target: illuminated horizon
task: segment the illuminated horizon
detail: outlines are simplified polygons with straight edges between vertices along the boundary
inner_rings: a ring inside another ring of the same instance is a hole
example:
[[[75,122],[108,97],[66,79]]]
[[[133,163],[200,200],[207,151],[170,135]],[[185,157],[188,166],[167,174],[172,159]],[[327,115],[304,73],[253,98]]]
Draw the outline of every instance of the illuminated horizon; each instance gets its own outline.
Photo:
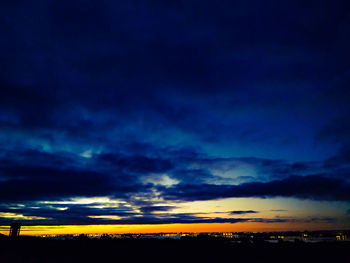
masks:
[[[245,222],[225,223],[196,223],[180,224],[176,223],[170,224],[112,224],[86,225],[82,224],[76,225],[40,225],[40,222],[36,219],[22,220],[23,225],[21,231],[22,235],[91,234],[105,234],[145,233],[194,232],[254,232],[299,231],[336,230],[341,230],[349,228],[346,216],[342,215],[345,206],[347,208],[347,202],[330,202],[294,200],[293,198],[278,198],[270,200],[250,198],[236,198],[234,199],[227,199],[208,201],[187,202],[182,204],[178,204],[178,207],[171,212],[174,214],[183,214],[190,211],[195,214],[201,217],[214,217],[218,215],[222,218],[249,219]],[[114,204],[119,202],[110,200],[109,198],[86,198],[82,199],[76,199],[69,201],[59,201],[60,204],[79,203],[84,203],[94,206],[96,202],[107,204]],[[9,226],[3,226],[0,226],[0,233],[7,234],[9,230]],[[342,219],[335,223],[328,219],[329,214]],[[266,207],[268,205],[270,209],[258,212],[257,210]],[[31,220],[38,222],[37,225],[25,225],[30,224]],[[305,212],[303,206],[310,207],[308,213]],[[255,210],[238,210],[246,207],[249,207]],[[238,208],[232,217],[232,208]],[[221,210],[217,208],[216,212],[213,212],[214,207],[221,207]],[[50,200],[49,204],[56,203]],[[263,219],[267,222],[258,222]],[[277,209],[281,207],[289,209]],[[108,221],[108,216],[104,219]]]
[[[40,235],[65,235],[88,234],[134,234],[179,233],[193,233],[238,232],[279,232],[298,231],[302,232],[307,231],[338,230],[348,230],[344,227],[336,228],[323,225],[314,225],[306,224],[303,226],[291,226],[287,227],[279,226],[272,226],[268,223],[261,223],[254,227],[248,225],[248,223],[237,223],[237,226],[233,227],[230,223],[216,224],[218,223],[208,224],[204,223],[195,225],[191,224],[148,225],[82,225],[48,226],[22,226],[21,231],[21,236]],[[9,231],[9,226],[7,230],[0,230],[0,234],[8,235]],[[289,225],[285,223],[280,223],[277,225]],[[0,226],[0,229],[4,229],[7,226]],[[246,224],[246,226],[239,226],[242,224]]]

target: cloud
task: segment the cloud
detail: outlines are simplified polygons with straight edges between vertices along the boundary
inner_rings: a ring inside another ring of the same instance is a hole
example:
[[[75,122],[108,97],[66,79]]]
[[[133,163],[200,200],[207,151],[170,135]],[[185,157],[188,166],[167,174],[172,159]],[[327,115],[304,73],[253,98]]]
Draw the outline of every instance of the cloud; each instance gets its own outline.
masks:
[[[342,147],[335,156],[333,156],[325,160],[324,165],[325,168],[335,168],[346,167],[349,165],[350,161],[350,148],[348,148]]]
[[[110,195],[122,197],[133,192],[137,192],[142,188],[143,192],[149,187],[132,182],[132,176],[127,176],[122,173],[114,176],[109,174],[87,170],[70,168],[62,169],[54,167],[30,166],[24,166],[19,165],[12,167],[2,167],[3,179],[0,183],[0,196],[3,201],[38,200],[48,200],[72,197],[73,196],[99,196]]]
[[[255,218],[251,220],[252,222],[265,223],[287,223],[287,222],[291,223],[295,223],[301,220],[292,219],[288,218],[271,218],[273,219],[267,218],[268,219],[264,218]]]
[[[184,223],[188,224],[205,223],[229,223],[233,224],[243,222],[274,223],[314,223],[319,222],[334,223],[338,219],[330,217],[316,217],[296,218],[282,217],[268,218],[249,218],[213,217],[211,212],[205,213],[168,213],[176,207],[172,206],[154,206],[144,207],[126,206],[122,204],[116,204],[109,206],[105,203],[82,204],[70,203],[61,204],[29,202],[17,207],[9,205],[1,205],[0,223],[5,225],[16,220],[20,220],[23,225],[43,225],[98,224],[175,224]],[[248,210],[246,211],[233,211],[229,214],[235,215],[254,214],[258,211]]]
[[[139,206],[141,213],[151,215],[172,210],[163,200],[178,201],[212,200],[230,197],[256,197],[260,198],[289,197],[322,200],[349,200],[349,82],[348,66],[350,38],[347,11],[350,3],[343,1],[314,6],[309,13],[296,1],[283,1],[272,5],[255,1],[248,3],[197,1],[175,3],[154,1],[148,3],[135,1],[119,2],[49,1],[43,4],[29,3],[14,4],[8,1],[0,9],[1,22],[7,30],[1,30],[0,81],[0,201],[5,202],[28,202],[50,200],[66,200],[76,197],[96,197],[107,196]],[[121,216],[120,211],[101,209],[105,214],[83,207],[69,207],[78,216],[65,219],[56,215],[57,211],[41,210],[43,214],[68,222],[94,222],[99,219],[85,216]],[[165,222],[200,221],[225,221],[230,219],[192,218],[183,216]],[[157,217],[131,218],[124,222],[157,222]]]
[[[294,3],[281,3],[272,9],[261,6],[266,12],[256,13],[249,5],[226,2],[219,6],[210,1],[199,11],[196,6],[204,4],[196,1],[192,4],[182,4],[175,8],[169,4],[131,2],[133,4],[111,3],[87,4],[66,2],[62,3],[51,2],[36,8],[40,15],[35,16],[27,10],[33,7],[23,4],[17,7],[10,4],[4,4],[3,22],[11,28],[11,32],[3,32],[5,41],[0,45],[3,52],[2,67],[7,69],[2,74],[2,105],[18,117],[18,126],[33,129],[41,128],[88,133],[90,129],[106,130],[100,123],[75,113],[80,108],[87,109],[91,112],[106,112],[114,117],[115,125],[120,129],[128,125],[127,132],[133,132],[136,124],[147,123],[147,128],[158,132],[165,127],[178,129],[203,141],[222,143],[233,136],[246,141],[264,141],[279,137],[278,142],[285,138],[278,127],[267,121],[275,116],[276,121],[283,121],[269,112],[271,108],[289,112],[296,102],[307,114],[310,109],[309,101],[305,101],[297,95],[301,93],[323,103],[312,103],[312,107],[323,106],[327,98],[337,90],[345,91],[340,80],[332,90],[307,88],[293,83],[306,83],[319,84],[320,75],[330,82],[334,73],[343,71],[346,65],[344,56],[348,41],[343,34],[328,28],[341,26],[348,28],[347,24],[339,20],[339,13],[343,13],[346,8],[333,5],[320,6],[313,10],[314,16],[305,13]],[[328,43],[327,47],[339,68],[330,67],[328,62],[319,46],[320,41]],[[294,13],[302,23],[286,18],[282,13]],[[16,51],[20,53],[15,61],[10,55]],[[244,120],[239,120],[242,109],[246,112]],[[260,110],[255,114],[247,109],[256,107]],[[301,46],[295,39],[308,39]],[[341,37],[343,41],[334,43],[335,36]],[[287,84],[289,88],[281,89],[279,83]],[[289,34],[285,34],[285,28],[294,28]],[[229,112],[235,112],[237,117],[230,116]],[[320,32],[312,28],[322,28]],[[62,43],[59,48],[54,43]]]
[[[5,150],[0,160],[1,171],[0,178],[1,200],[8,201],[52,200],[72,197],[107,196],[124,199],[131,202],[138,195],[144,199],[145,203],[152,198],[164,198],[168,200],[208,200],[231,197],[293,197],[306,199],[329,200],[349,200],[348,190],[349,186],[344,168],[340,169],[346,163],[346,159],[328,168],[328,173],[322,174],[309,174],[310,171],[319,172],[330,159],[320,162],[304,162],[292,163],[280,160],[272,160],[256,158],[211,158],[185,150],[177,150],[142,146],[142,151],[147,151],[144,156],[140,155],[126,155],[122,151],[111,154],[99,154],[86,158],[69,153],[51,153],[35,150]],[[236,181],[236,176],[228,177],[220,175],[228,171],[236,171],[237,167],[244,167],[249,166],[255,169],[257,175],[251,177],[245,182]],[[182,151],[185,155],[181,156]]]
[[[328,217],[326,216],[324,217],[312,217],[305,220],[305,222],[316,222],[329,223],[333,223],[337,221],[337,218],[332,217]]]
[[[277,180],[264,183],[257,182],[247,183],[235,186],[229,185],[210,185],[206,184],[198,185],[178,185],[167,189],[163,189],[163,195],[166,199],[173,200],[184,200],[188,201],[199,200],[208,200],[232,197],[256,197],[260,198],[283,197],[294,197],[304,199],[329,200],[342,200],[346,201],[350,200],[349,189],[350,191],[350,185],[342,180],[333,178],[326,177],[322,175],[310,175],[308,176],[290,176],[282,180]]]
[[[153,173],[165,172],[173,168],[173,166],[170,160],[159,159],[142,156],[122,156],[115,154],[101,154],[97,157],[100,159],[111,163],[115,166],[128,170],[132,172],[143,173],[148,173],[155,172]]]
[[[250,210],[243,210],[245,211],[241,210],[234,210],[236,211],[232,211],[229,213],[236,215],[248,214],[252,214],[259,213],[258,211]]]
[[[176,206],[143,206],[145,207],[141,207],[140,209],[142,212],[147,214],[157,212],[163,212],[172,210],[176,208]]]
[[[28,203],[25,205],[17,208],[8,206],[2,204],[0,216],[0,223],[6,224],[14,220],[21,220],[24,225],[34,225],[38,224],[43,225],[96,224],[162,224],[185,223],[236,223],[248,221],[250,219],[234,218],[210,217],[204,213],[197,214],[195,213],[167,213],[176,207],[172,206],[152,206],[139,208],[126,206],[106,207],[102,207],[98,204],[90,205],[92,204],[66,204],[63,211],[61,206],[56,206],[41,204],[40,207],[33,208],[34,203]],[[142,213],[138,212],[139,209]]]

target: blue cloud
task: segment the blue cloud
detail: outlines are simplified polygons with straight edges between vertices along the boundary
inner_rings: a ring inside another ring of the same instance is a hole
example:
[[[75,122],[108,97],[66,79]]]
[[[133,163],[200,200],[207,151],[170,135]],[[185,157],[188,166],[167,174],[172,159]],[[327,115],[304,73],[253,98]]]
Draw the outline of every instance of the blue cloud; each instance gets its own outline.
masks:
[[[169,207],[149,201],[156,196],[172,201],[209,200],[228,197],[287,197],[349,201],[349,135],[350,95],[348,85],[350,79],[348,67],[350,39],[347,1],[318,4],[306,12],[302,1],[285,1],[271,4],[258,2],[246,3],[199,1],[173,3],[154,1],[146,3],[136,1],[87,3],[83,1],[51,1],[44,3],[7,3],[1,3],[0,14],[2,24],[0,50],[0,143],[0,199],[4,202],[31,202],[43,200],[64,200],[75,197],[109,196],[140,206],[140,211],[150,214],[157,209],[166,211]],[[171,181],[171,185],[160,185],[156,181],[164,177]],[[154,222],[155,218],[143,219],[131,218],[135,222]],[[186,222],[184,218],[174,218],[166,222]],[[148,175],[153,180],[144,180]],[[93,212],[85,208],[84,213]]]

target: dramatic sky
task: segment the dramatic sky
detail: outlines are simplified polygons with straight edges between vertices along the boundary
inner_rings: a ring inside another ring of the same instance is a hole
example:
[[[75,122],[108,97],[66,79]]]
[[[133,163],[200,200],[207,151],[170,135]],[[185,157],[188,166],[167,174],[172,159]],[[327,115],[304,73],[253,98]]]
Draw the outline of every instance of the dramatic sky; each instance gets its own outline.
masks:
[[[224,1],[187,0],[169,1],[5,1],[0,2],[0,232],[6,233],[10,222],[17,220],[23,224],[25,233],[214,231],[246,231],[335,229],[348,228],[350,221],[350,1],[332,1]]]

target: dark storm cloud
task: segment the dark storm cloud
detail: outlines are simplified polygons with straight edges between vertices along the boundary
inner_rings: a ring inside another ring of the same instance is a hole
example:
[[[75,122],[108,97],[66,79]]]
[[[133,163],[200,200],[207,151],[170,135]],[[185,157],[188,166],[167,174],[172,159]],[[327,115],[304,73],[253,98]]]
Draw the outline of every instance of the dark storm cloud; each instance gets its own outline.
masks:
[[[112,163],[114,165],[133,172],[143,173],[158,172],[165,172],[173,168],[173,166],[170,160],[166,160],[160,159],[150,158],[142,156],[135,156],[127,157],[114,154],[100,154],[98,157],[102,160]]]
[[[258,197],[262,198],[273,197],[295,197],[303,199],[330,200],[339,200],[350,201],[350,183],[339,179],[326,177],[322,175],[310,175],[308,176],[291,176],[286,178],[286,179],[273,181],[265,183],[256,182],[243,184],[234,186],[230,185],[188,185],[182,184],[167,189],[163,189],[163,196],[168,199],[192,201],[195,200],[207,200],[232,197]]]
[[[345,171],[332,168],[328,170],[328,174],[311,175],[304,172],[309,172],[312,166],[315,171],[315,164],[303,163],[290,163],[286,162],[253,158],[203,158],[194,154],[195,157],[182,159],[175,156],[171,158],[172,151],[164,151],[169,159],[115,154],[102,154],[88,160],[71,154],[52,154],[31,150],[21,152],[7,151],[0,160],[1,169],[0,178],[1,199],[10,201],[59,199],[77,196],[107,196],[124,199],[133,203],[133,195],[142,194],[146,200],[155,194],[152,189],[158,189],[162,197],[173,200],[206,200],[230,197],[275,197],[279,196],[318,199],[319,200],[349,200],[349,182]],[[249,182],[236,185],[225,185],[225,178],[213,174],[208,170],[213,168],[224,171],[228,169],[233,169],[241,163],[252,165],[265,175],[261,177],[251,178]],[[167,171],[170,178],[178,180],[178,184],[174,186],[157,186],[157,173],[161,174]],[[149,173],[153,173],[153,181],[144,182],[142,178]],[[202,164],[203,169],[194,169],[189,167],[194,164]],[[321,161],[317,166],[324,167]],[[299,171],[301,175],[292,175]],[[278,176],[274,175],[278,169]],[[106,166],[106,160],[110,165]]]
[[[37,150],[33,149],[11,149],[13,150],[2,149],[2,155],[0,159],[0,167],[5,171],[20,169],[21,165],[22,166],[36,167],[34,166],[50,168],[50,167],[54,167],[62,169],[65,168],[80,167],[81,165],[82,158],[68,153],[51,153]],[[22,176],[26,176],[23,173]]]
[[[348,135],[350,131],[350,124],[347,117],[349,113],[349,109],[345,108],[345,112],[344,112],[336,119],[331,120],[320,132],[318,135],[317,139],[322,140],[339,143],[342,144],[350,145],[350,140]],[[346,96],[345,94],[347,100],[350,99],[350,95]],[[349,89],[347,88],[348,93]],[[350,84],[350,79],[349,82]]]
[[[74,196],[98,196],[105,195],[124,196],[128,193],[140,190],[140,186],[144,190],[148,187],[131,183],[126,177],[123,181],[122,176],[114,177],[110,175],[94,172],[81,170],[57,169],[37,167],[31,167],[25,166],[4,171],[5,175],[0,185],[0,196],[2,200],[36,200],[64,198]]]
[[[150,214],[172,210],[171,206],[157,204],[157,198],[176,201],[208,200],[229,197],[292,197],[322,200],[349,200],[349,139],[350,127],[348,117],[350,113],[349,100],[350,25],[348,13],[349,1],[263,1],[234,2],[230,1],[196,1],[113,2],[59,1],[33,3],[4,1],[0,5],[0,198],[3,202],[22,202],[103,196],[121,199],[139,207],[145,218],[129,217],[121,222],[162,222]],[[56,221],[89,223],[104,220],[87,218],[82,215],[103,215],[85,207],[69,207],[77,213],[65,221],[54,211],[41,210],[43,215],[52,216]],[[201,219],[182,216],[175,219],[169,216],[164,222],[215,222],[235,219]],[[122,215],[117,211],[102,209],[106,215]],[[161,185],[164,174],[170,179],[170,185]],[[36,211],[21,211],[27,216]]]
[[[134,176],[129,174],[125,174],[121,169],[119,172],[112,171],[96,170],[95,166],[84,167],[85,165],[79,157],[67,154],[63,157],[60,155],[42,153],[37,151],[24,151],[15,156],[12,151],[0,159],[0,190],[1,200],[8,201],[60,199],[75,196],[100,196],[107,195],[124,198],[130,193],[134,193],[141,190],[147,193],[148,186],[139,184]]]
[[[199,183],[199,184],[207,181],[208,180],[215,180],[220,181],[220,177],[217,177],[213,175],[208,171],[204,169],[177,169],[179,170],[175,170],[172,174],[173,178],[179,179],[182,182],[195,183]]]
[[[324,166],[326,168],[338,168],[346,166],[349,166],[350,162],[350,147],[348,148],[342,147],[336,155],[331,157],[326,160],[325,159]]]
[[[205,2],[182,3],[175,8],[170,4],[132,2],[127,4],[106,2],[94,3],[54,1],[43,5],[4,4],[2,20],[5,26],[2,33],[7,36],[2,43],[4,68],[3,79],[12,84],[2,85],[5,92],[4,102],[21,116],[22,124],[53,125],[52,114],[76,103],[92,109],[116,109],[124,113],[149,108],[159,116],[185,129],[202,130],[204,138],[212,140],[224,139],[227,134],[235,131],[237,127],[231,126],[222,119],[205,120],[191,107],[174,103],[160,90],[173,91],[190,97],[205,98],[209,94],[228,95],[232,99],[221,105],[229,109],[240,105],[287,106],[291,101],[279,102],[285,90],[269,87],[262,89],[255,87],[268,79],[281,78],[298,82],[330,77],[331,73],[345,68],[346,44],[349,40],[346,34],[341,34],[339,29],[348,30],[345,14],[347,3],[341,0],[335,4],[318,4],[312,6],[313,17],[299,3],[289,2],[272,6],[255,2],[253,8],[248,4]],[[335,62],[324,56],[325,47]],[[310,93],[316,92],[316,98],[326,96],[311,89]],[[280,72],[271,75],[277,67]],[[197,109],[203,108],[199,102]],[[297,21],[290,17],[298,17]],[[206,107],[211,108],[210,102]]]

